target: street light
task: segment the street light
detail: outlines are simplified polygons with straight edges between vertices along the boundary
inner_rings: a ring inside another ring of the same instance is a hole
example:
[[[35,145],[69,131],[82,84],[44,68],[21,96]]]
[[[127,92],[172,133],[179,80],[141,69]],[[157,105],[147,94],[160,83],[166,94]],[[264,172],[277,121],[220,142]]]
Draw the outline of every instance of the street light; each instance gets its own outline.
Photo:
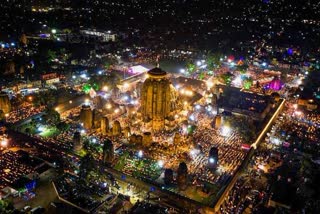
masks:
[[[214,164],[212,163],[216,163],[215,162],[214,158],[209,158],[209,163]]]
[[[56,34],[57,32],[57,30],[56,29],[52,29],[51,32],[52,34]]]
[[[142,158],[143,156],[143,151],[141,150],[139,150],[138,155],[139,158]]]
[[[158,165],[161,169],[164,165],[164,162],[161,160],[158,161]]]
[[[2,139],[1,142],[1,147],[7,147],[8,143],[7,139]]]
[[[221,131],[222,136],[227,137],[229,134],[231,130],[230,127],[224,126],[222,129],[222,133]]]

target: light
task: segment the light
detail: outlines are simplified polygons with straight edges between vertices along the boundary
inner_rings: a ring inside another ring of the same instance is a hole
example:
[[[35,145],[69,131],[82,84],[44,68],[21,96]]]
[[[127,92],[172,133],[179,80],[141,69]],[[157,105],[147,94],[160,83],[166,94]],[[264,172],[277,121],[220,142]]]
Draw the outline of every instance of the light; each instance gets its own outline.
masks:
[[[222,136],[226,136],[224,137],[228,136],[231,130],[230,127],[224,126],[222,129],[222,133],[221,131]]]
[[[265,63],[264,61],[262,64],[263,67],[266,67],[267,65],[266,61]]]
[[[127,88],[129,87],[129,84],[128,83],[124,83],[124,87]]]
[[[44,127],[40,126],[39,128],[38,126],[38,131],[41,132],[42,132],[46,129]]]
[[[4,48],[5,48],[5,44],[1,44],[1,47]]]
[[[98,74],[101,75],[102,73],[102,71],[98,71]]]
[[[69,104],[72,104],[74,102],[71,100],[70,99]]]
[[[194,115],[192,115],[188,118],[192,121],[196,120],[195,119]]]
[[[8,143],[7,139],[3,139],[2,141],[1,139],[1,147],[7,147]]]
[[[9,113],[6,113],[5,116],[6,118],[9,117]]]
[[[139,158],[142,158],[143,156],[143,151],[141,150],[139,150],[138,155]]]
[[[89,99],[85,99],[85,105],[89,105]]]
[[[215,159],[211,157],[210,159],[209,157],[209,163],[214,164],[215,163]]]
[[[57,32],[57,30],[56,29],[52,29],[51,32],[52,34],[56,34]]]
[[[15,45],[16,44],[12,42],[11,45],[12,46],[14,47]]]
[[[300,85],[302,84],[302,80],[300,78],[298,81],[297,79],[297,84]]]
[[[184,69],[180,69],[180,73],[185,73],[187,71]]]
[[[164,165],[164,162],[161,160],[158,161],[158,165],[161,169]]]
[[[83,128],[80,132],[81,134],[85,134],[85,130]]]
[[[294,104],[293,107],[295,109],[297,109],[298,105],[296,104]]]
[[[108,86],[103,86],[102,90],[104,91],[108,91],[109,87],[108,89]]]
[[[96,137],[95,139],[94,137],[92,140],[92,143],[96,143],[97,141]]]
[[[87,75],[85,74],[81,74],[80,77],[83,78],[87,78]]]
[[[196,105],[195,107],[198,111],[199,109],[200,111],[201,107],[200,105]]]
[[[130,98],[128,96],[124,96],[123,99],[124,100],[126,101]]]
[[[109,102],[107,105],[106,103],[106,108],[109,109],[113,108],[112,107],[112,106]]]
[[[55,111],[59,111],[59,108],[57,107],[56,106]]]
[[[201,66],[202,62],[201,64],[201,61],[198,61],[196,62],[197,66]]]
[[[119,113],[120,110],[118,108],[113,111],[117,114],[118,113]]]
[[[74,75],[71,77],[74,79],[76,79],[76,76]]]

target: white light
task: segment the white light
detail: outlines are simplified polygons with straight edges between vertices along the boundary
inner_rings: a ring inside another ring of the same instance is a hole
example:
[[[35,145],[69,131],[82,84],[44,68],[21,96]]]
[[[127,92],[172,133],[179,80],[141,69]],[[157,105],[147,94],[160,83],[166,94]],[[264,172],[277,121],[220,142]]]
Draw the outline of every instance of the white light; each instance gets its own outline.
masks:
[[[1,142],[1,147],[7,147],[8,143],[9,142],[5,139],[4,138]]]
[[[12,41],[11,46],[15,46],[15,42],[14,44]]]
[[[264,61],[262,64],[263,67],[266,67],[267,65],[266,61],[265,63]]]
[[[195,119],[194,115],[192,115],[188,118],[193,121],[195,120]]]
[[[87,78],[87,75],[85,74],[81,74],[81,78]]]
[[[229,134],[231,130],[229,127],[225,126],[222,128],[222,135],[225,136],[229,135]]]
[[[138,153],[138,157],[141,158],[143,157],[143,151],[141,149]]]
[[[199,66],[202,64],[201,61],[197,61],[196,63],[198,67]]]
[[[158,161],[158,165],[161,169],[164,165],[164,162],[161,160]]]
[[[79,132],[81,132],[81,134],[85,134],[85,130],[83,129]]]
[[[215,162],[214,158],[209,158],[209,163],[214,164],[212,163],[216,163]]]
[[[124,96],[123,98],[126,102],[129,98],[128,96]]]
[[[98,74],[101,75],[102,73],[102,71],[98,71]]]
[[[298,85],[301,85],[302,84],[302,80],[300,78],[297,82]]]
[[[85,99],[85,105],[89,105],[89,99]]]
[[[56,29],[52,29],[51,31],[53,34],[57,33],[57,30]]]
[[[180,69],[180,73],[185,73],[187,71],[184,69]]]
[[[43,132],[44,131],[44,127],[40,126],[39,128],[38,126],[38,131]]]
[[[200,105],[196,105],[195,107],[198,111],[199,109],[200,111],[201,107]]]
[[[76,76],[74,75],[71,77],[74,79],[76,79]]]
[[[92,140],[92,143],[96,143],[97,141],[96,137],[95,139],[94,137]]]

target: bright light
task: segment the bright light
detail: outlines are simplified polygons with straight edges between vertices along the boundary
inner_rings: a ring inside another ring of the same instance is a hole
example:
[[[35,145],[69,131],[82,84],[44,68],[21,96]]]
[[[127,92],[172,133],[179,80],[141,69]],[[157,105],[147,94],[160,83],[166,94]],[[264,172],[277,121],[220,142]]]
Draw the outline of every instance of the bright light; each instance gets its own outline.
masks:
[[[206,83],[208,87],[209,88],[213,87],[214,84],[212,83],[214,82],[208,81]]]
[[[117,114],[118,113],[119,113],[120,110],[118,108],[113,111]]]
[[[196,105],[195,107],[198,111],[199,109],[200,111],[201,107],[200,105]]]
[[[294,112],[297,116],[301,116],[302,114],[302,112],[300,111],[296,111]]]
[[[83,128],[80,132],[81,134],[85,134],[85,130]]]
[[[298,107],[297,103],[296,105],[295,103],[293,106],[294,109],[297,109]]]
[[[71,77],[74,79],[76,79],[76,76],[74,75]]]
[[[230,59],[227,60],[229,64],[230,63],[233,61]]]
[[[112,107],[112,106],[109,102],[107,105],[106,103],[106,108],[109,109],[113,108]]]
[[[85,105],[89,105],[89,99],[85,99]]]
[[[59,108],[57,107],[56,106],[55,111],[59,111]]]
[[[9,117],[9,113],[7,113],[6,112],[5,117]]]
[[[195,120],[195,119],[194,115],[192,115],[188,118],[193,121]]]
[[[180,69],[180,73],[185,73],[187,71],[184,69]]]
[[[41,132],[42,132],[46,129],[44,127],[40,126],[39,128],[38,126],[38,131]]]
[[[264,61],[262,64],[263,67],[266,67],[267,65],[266,61],[265,63]]]
[[[241,76],[237,76],[235,80],[233,81],[236,86],[237,84],[237,86],[241,85],[242,81]]]
[[[143,156],[143,151],[141,150],[139,150],[138,155],[139,158],[142,158]]]
[[[96,137],[95,139],[94,137],[92,140],[92,143],[96,143],[97,141]]]
[[[214,162],[215,164],[215,159],[213,158],[209,158],[209,163],[213,164]]]
[[[51,32],[51,33],[56,34],[57,32],[57,30],[56,29],[52,29]]]
[[[98,71],[98,74],[101,75],[102,73],[102,71]]]
[[[128,96],[124,96],[123,99],[124,100],[126,101],[130,98]]]
[[[228,136],[231,130],[230,127],[224,126],[222,129],[222,130],[221,134],[226,137],[227,136]]]
[[[124,83],[124,87],[127,88],[129,87],[129,84],[128,83]]]
[[[8,143],[7,139],[3,139],[2,141],[1,139],[1,147],[7,147]]]
[[[158,161],[158,165],[161,169],[164,165],[164,162],[161,160]]]
[[[201,66],[202,62],[201,64],[201,61],[198,61],[196,62],[197,66]]]
[[[109,87],[108,89],[108,86],[103,86],[102,90],[104,91],[108,91]]]
[[[300,78],[297,82],[298,85],[301,85],[302,84],[302,80]]]
[[[72,104],[74,102],[71,100],[70,99],[69,104]]]
[[[83,78],[87,78],[87,75],[85,74],[81,74],[80,77]]]

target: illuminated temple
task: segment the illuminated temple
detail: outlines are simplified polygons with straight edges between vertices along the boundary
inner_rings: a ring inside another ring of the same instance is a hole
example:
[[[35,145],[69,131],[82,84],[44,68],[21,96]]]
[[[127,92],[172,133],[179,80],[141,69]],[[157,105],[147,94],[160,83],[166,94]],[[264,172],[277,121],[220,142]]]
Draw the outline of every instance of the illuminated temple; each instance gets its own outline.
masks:
[[[163,129],[165,126],[165,119],[169,117],[170,113],[176,109],[175,103],[177,98],[176,97],[175,91],[167,77],[167,73],[159,68],[155,68],[148,71],[148,77],[143,84],[141,90],[141,111],[142,117],[144,122],[152,122],[152,129],[157,131]]]

